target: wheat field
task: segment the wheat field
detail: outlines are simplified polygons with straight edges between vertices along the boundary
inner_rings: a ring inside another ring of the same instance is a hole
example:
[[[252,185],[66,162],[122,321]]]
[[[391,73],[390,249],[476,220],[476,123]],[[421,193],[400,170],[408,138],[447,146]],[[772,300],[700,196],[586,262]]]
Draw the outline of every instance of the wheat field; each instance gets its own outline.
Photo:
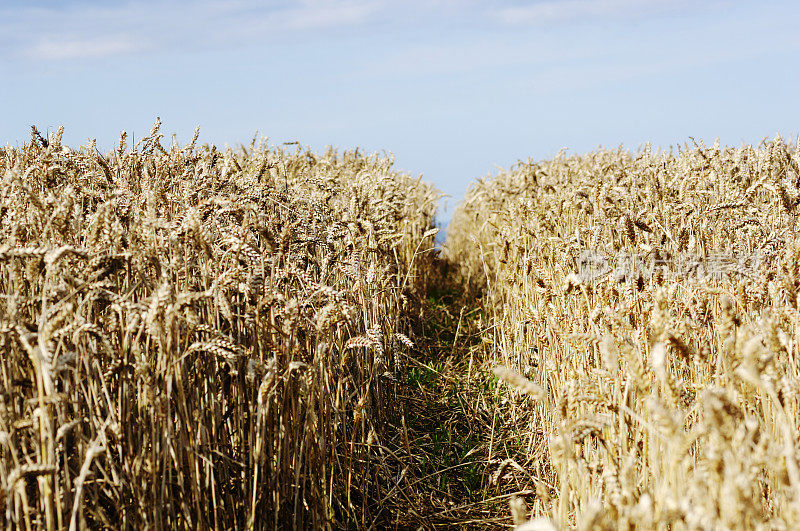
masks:
[[[393,170],[391,158],[331,151],[318,155],[297,148],[273,149],[258,141],[235,150],[191,144],[164,148],[158,122],[148,136],[130,146],[124,133],[112,153],[100,154],[92,144],[75,151],[61,146],[61,130],[48,140],[35,133],[30,144],[0,152],[0,327],[2,399],[0,406],[0,525],[7,528],[321,528],[335,524],[360,527],[384,495],[377,466],[387,418],[394,415],[396,376],[403,366],[402,353],[411,347],[403,311],[407,296],[422,286],[433,236],[432,223],[438,193],[429,184]]]
[[[45,138],[34,127],[30,142],[0,154],[0,526],[19,529],[586,529],[792,529],[800,522],[798,409],[800,318],[800,146],[777,137],[755,146],[685,145],[675,150],[603,150],[524,163],[473,183],[454,215],[443,249],[435,248],[437,189],[393,168],[393,158],[354,151],[314,153],[297,145],[270,147],[265,139],[225,150],[208,144],[164,142],[158,120],[148,135],[134,143],[123,132],[115,149],[102,154],[93,142],[74,150],[62,144],[63,128]]]
[[[473,183],[449,230],[449,254],[460,266],[465,281],[483,289],[493,316],[491,363],[508,397],[501,409],[511,426],[504,435],[518,447],[509,481],[526,494],[511,503],[517,520],[532,529],[568,528],[591,529],[791,529],[800,522],[799,420],[798,409],[800,317],[800,240],[798,236],[800,149],[778,137],[761,145],[732,148],[696,143],[668,153],[645,147],[638,151],[600,150],[581,156],[561,154],[550,161],[523,161],[511,170]]]

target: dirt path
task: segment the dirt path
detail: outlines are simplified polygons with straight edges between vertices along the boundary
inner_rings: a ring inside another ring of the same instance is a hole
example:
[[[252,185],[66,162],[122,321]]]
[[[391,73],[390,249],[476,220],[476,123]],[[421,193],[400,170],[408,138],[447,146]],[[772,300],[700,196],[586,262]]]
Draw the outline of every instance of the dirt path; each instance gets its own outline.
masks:
[[[492,331],[478,297],[467,293],[444,260],[438,260],[427,294],[416,301],[412,324],[415,348],[406,358],[405,380],[398,383],[398,398],[402,412],[387,432],[395,435],[385,444],[391,447],[391,456],[387,458],[387,467],[394,479],[374,528],[419,529],[479,529],[509,527],[508,499],[511,492],[498,489],[492,482],[493,473],[510,454],[499,435],[501,431],[496,380],[485,361],[490,355]]]

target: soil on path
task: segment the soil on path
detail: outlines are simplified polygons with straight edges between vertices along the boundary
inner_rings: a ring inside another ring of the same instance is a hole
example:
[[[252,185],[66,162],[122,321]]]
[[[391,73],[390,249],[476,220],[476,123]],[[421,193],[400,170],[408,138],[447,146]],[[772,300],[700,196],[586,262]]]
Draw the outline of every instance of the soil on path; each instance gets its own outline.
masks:
[[[508,422],[502,416],[501,397],[489,362],[493,345],[493,329],[479,297],[464,287],[445,260],[436,258],[426,293],[411,299],[411,326],[415,348],[404,355],[403,381],[397,381],[398,414],[386,432],[390,439],[385,441],[386,489],[373,529],[471,529],[508,528],[511,524],[507,501],[514,493],[529,493],[531,486],[525,481],[502,482],[502,486],[497,485],[498,473],[511,458],[521,462],[524,458],[507,442]]]

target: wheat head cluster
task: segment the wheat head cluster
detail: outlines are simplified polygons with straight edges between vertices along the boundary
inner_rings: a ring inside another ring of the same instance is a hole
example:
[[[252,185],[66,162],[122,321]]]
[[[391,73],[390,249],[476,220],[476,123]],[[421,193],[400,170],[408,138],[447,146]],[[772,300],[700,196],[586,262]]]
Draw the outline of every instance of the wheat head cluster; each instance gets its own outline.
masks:
[[[800,224],[800,147],[777,138],[736,148],[694,143],[671,151],[653,150],[648,144],[636,152],[603,149],[580,156],[561,153],[549,161],[520,163],[510,170],[473,183],[449,228],[447,253],[459,265],[465,280],[483,291],[494,318],[492,361],[503,393],[504,417],[513,427],[522,460],[505,479],[530,490],[511,504],[521,529],[549,529],[553,526],[590,529],[792,529],[800,520],[800,453],[798,387],[800,383]]]
[[[6,528],[244,528],[362,526],[370,507],[388,496],[379,478],[386,419],[396,412],[395,386],[410,342],[404,312],[408,295],[421,287],[429,265],[437,192],[432,186],[392,169],[392,158],[351,152],[315,154],[295,147],[271,148],[262,140],[233,150],[192,143],[165,147],[157,122],[150,133],[133,144],[123,132],[115,149],[102,155],[92,143],[75,151],[61,145],[62,129],[46,140],[35,132],[27,145],[0,150],[0,526]]]

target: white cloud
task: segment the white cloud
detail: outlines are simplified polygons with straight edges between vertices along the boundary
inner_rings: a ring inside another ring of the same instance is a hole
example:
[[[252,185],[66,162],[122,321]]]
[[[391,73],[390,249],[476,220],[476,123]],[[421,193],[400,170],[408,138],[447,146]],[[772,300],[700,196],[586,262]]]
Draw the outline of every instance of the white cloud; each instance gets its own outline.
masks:
[[[144,2],[108,4],[101,7],[63,3],[50,8],[17,6],[0,8],[0,49],[5,55],[55,61],[106,58],[157,49],[161,52],[209,49],[271,40],[290,33],[367,25],[388,7],[388,0],[319,0],[258,2],[253,0],[182,2],[161,3],[149,0]]]
[[[358,25],[368,22],[371,16],[381,9],[381,2],[318,1],[305,2],[299,7],[288,9],[284,11],[275,13],[272,19],[277,25],[299,30]]]
[[[27,55],[35,59],[48,60],[93,59],[109,57],[133,52],[142,48],[127,38],[116,37],[85,39],[67,37],[60,38],[46,37],[27,50]]]
[[[684,3],[683,1],[649,0],[546,0],[528,5],[501,8],[495,11],[495,17],[502,22],[509,24],[542,24],[594,18],[604,18],[620,15],[635,15],[650,12],[654,10],[674,8]]]

